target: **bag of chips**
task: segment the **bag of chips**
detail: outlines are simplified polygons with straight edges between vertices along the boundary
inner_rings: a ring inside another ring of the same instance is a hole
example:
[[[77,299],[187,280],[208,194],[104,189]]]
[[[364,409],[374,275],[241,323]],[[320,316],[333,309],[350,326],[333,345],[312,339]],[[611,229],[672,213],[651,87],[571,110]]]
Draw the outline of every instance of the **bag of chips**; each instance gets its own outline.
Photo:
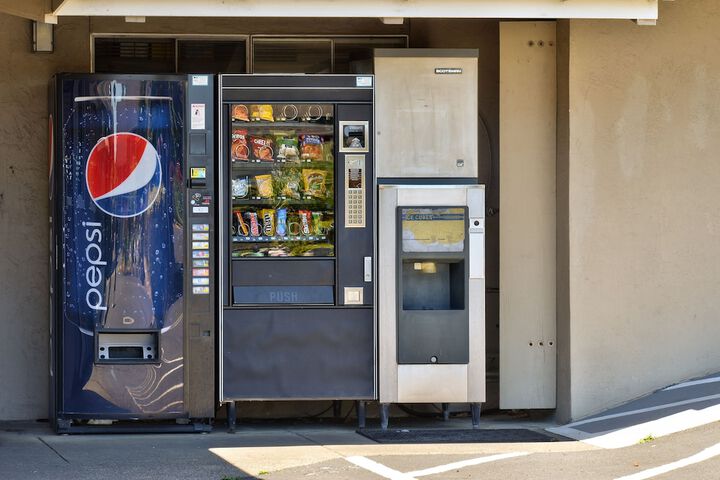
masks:
[[[323,159],[323,144],[324,142],[322,137],[317,135],[304,134],[300,136],[301,153],[300,157],[304,160],[319,161]]]
[[[243,129],[234,129],[232,134],[231,155],[233,161],[249,161],[249,150],[247,142],[247,131]]]
[[[280,196],[288,198],[299,199],[301,198],[301,179],[299,171],[295,169],[286,169],[282,170],[276,170],[271,173],[274,181],[274,185],[275,191],[278,191]]]
[[[232,106],[232,117],[233,121],[242,121],[249,122],[248,110],[247,105],[237,104]]]
[[[274,160],[273,141],[272,137],[268,136],[251,136],[249,137],[252,150],[253,158],[265,162],[271,162]]]
[[[275,233],[275,209],[262,209],[261,211],[263,227],[263,235],[268,236],[273,236]]]
[[[251,119],[254,121],[263,121],[274,122],[274,118],[272,105],[266,104],[261,105],[251,105]]]
[[[257,188],[258,195],[263,198],[272,198],[274,195],[272,181],[272,176],[269,174],[264,174],[255,176],[255,180]]]
[[[248,196],[249,190],[249,178],[246,176],[232,179],[232,182],[231,186],[232,196],[237,197],[244,198]]]
[[[300,159],[298,145],[298,140],[294,137],[278,136],[275,140],[278,151],[277,159],[290,162],[299,162]]]
[[[324,198],[326,195],[326,184],[325,186],[326,171],[318,169],[303,169],[302,173],[304,184],[304,193],[306,195],[318,198]]]

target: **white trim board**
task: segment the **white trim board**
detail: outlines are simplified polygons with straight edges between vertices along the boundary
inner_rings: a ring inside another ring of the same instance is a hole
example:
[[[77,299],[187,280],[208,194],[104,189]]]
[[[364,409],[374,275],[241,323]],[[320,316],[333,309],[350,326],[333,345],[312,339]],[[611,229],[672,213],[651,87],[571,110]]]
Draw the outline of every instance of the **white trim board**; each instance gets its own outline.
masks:
[[[440,2],[436,0],[366,0],[359,8],[355,2],[331,0],[306,0],[299,9],[296,0],[174,0],[171,5],[167,1],[137,0],[126,0],[122,2],[109,2],[98,0],[65,0],[50,16],[123,16],[152,17],[329,17],[461,18],[524,18],[545,19],[568,18],[654,20],[658,18],[658,0],[564,0],[448,0]]]

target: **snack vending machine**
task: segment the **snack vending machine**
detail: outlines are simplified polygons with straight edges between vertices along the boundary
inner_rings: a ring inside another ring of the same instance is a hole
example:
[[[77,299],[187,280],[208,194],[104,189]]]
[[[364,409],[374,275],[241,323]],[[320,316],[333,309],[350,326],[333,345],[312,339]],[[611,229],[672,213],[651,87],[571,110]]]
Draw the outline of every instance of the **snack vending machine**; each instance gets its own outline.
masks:
[[[485,401],[485,351],[484,186],[478,184],[477,130],[478,126],[477,82],[478,50],[379,49],[375,51],[377,165],[379,189],[378,224],[378,290],[383,292],[378,306],[379,356],[379,399],[381,407],[381,427],[387,428],[390,403],[442,403],[445,416],[449,413],[449,403],[471,403],[473,426],[478,426],[481,402]]]
[[[56,76],[51,83],[50,128],[50,257],[51,419],[59,432],[154,430],[208,431],[214,412],[214,237],[214,77],[209,75],[165,76],[68,74]],[[136,420],[166,420],[152,424]]]
[[[220,249],[224,256],[220,263],[220,374],[219,385],[220,401],[228,404],[231,428],[235,418],[235,400],[357,400],[361,418],[366,400],[376,399],[374,292],[374,209],[373,102],[373,77],[348,75],[221,75],[220,80],[221,169],[220,181],[222,200],[219,220]]]

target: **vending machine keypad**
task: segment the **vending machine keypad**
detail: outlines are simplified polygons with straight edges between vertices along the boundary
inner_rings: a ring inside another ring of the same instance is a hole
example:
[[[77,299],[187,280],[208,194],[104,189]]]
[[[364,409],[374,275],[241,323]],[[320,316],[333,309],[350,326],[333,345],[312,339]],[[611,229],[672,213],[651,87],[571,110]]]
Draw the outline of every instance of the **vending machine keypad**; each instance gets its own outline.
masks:
[[[364,187],[365,179],[365,155],[345,155],[345,228],[361,228],[365,227],[365,191]]]

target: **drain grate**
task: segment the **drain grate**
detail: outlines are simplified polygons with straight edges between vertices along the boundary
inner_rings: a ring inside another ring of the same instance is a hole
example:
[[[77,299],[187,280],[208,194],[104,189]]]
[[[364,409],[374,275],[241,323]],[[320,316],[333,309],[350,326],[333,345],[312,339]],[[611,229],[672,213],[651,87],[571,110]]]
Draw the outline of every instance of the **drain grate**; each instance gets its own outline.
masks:
[[[537,442],[550,442],[561,441],[560,438],[527,429],[479,429],[475,430],[453,429],[447,429],[443,430],[435,429],[430,430],[394,429],[383,430],[379,429],[363,429],[356,432],[378,443],[396,444],[413,443],[510,443]]]

